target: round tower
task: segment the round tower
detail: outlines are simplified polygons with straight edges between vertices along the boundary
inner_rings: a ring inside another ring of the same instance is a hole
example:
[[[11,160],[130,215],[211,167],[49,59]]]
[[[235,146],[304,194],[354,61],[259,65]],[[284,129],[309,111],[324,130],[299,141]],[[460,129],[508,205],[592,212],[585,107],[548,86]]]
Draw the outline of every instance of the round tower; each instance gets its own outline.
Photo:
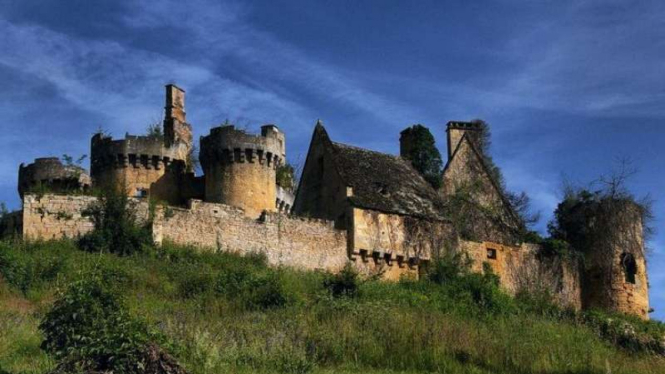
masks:
[[[583,302],[586,308],[599,308],[638,316],[645,319],[649,318],[649,306],[648,283],[643,232],[642,208],[629,200],[621,199],[605,199],[599,203],[595,213],[587,222],[587,228],[590,244],[585,254],[585,269],[583,289]]]
[[[21,164],[19,168],[19,181],[18,186],[19,194],[22,199],[25,193],[38,191],[49,192],[58,192],[81,191],[89,189],[91,185],[91,179],[84,168],[75,165],[64,165],[58,157],[36,158],[33,163],[27,165]]]
[[[285,160],[285,136],[275,125],[266,125],[261,127],[261,135],[252,135],[228,125],[211,129],[210,134],[200,138],[200,160],[205,176],[205,201],[218,202],[242,208],[249,217],[258,217],[263,210],[276,211],[276,169]]]
[[[165,118],[163,124],[163,135],[157,134],[146,136],[126,135],[124,139],[114,140],[110,137],[100,133],[93,136],[91,140],[91,175],[95,185],[100,187],[114,185],[127,192],[128,196],[139,197],[151,196],[175,204],[181,202],[182,198],[180,189],[183,177],[188,169],[190,152],[192,147],[191,125],[186,122],[184,104],[184,90],[170,83],[166,88]]]

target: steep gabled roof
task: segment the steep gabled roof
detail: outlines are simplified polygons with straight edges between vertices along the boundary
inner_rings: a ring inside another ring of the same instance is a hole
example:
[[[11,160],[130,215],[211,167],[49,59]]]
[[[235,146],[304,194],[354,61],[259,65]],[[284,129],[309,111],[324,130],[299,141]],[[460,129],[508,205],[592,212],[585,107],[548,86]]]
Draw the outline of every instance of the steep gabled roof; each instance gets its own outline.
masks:
[[[399,157],[335,142],[330,142],[331,150],[338,173],[346,185],[352,187],[353,193],[349,200],[353,206],[390,213],[437,219],[444,219],[443,204],[435,191],[412,166],[410,162]]]
[[[500,197],[505,209],[511,217],[515,220],[516,224],[519,224],[520,220],[518,215],[515,211],[505,195],[503,190],[500,186],[500,182],[495,179],[493,174],[490,171],[481,152],[479,151],[474,143],[468,135],[468,133],[465,133],[460,140],[450,158],[446,164],[442,173],[443,176],[445,176],[450,166],[455,159],[459,152],[463,143],[467,143],[475,156],[486,176],[497,193]]]

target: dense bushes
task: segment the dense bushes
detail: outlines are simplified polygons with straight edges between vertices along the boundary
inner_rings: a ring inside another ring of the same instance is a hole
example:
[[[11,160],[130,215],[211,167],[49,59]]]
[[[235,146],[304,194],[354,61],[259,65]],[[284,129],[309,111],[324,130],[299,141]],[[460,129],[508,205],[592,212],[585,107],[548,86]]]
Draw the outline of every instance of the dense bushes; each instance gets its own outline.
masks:
[[[150,331],[145,323],[129,315],[123,299],[104,284],[100,277],[93,275],[87,279],[75,282],[69,286],[67,290],[61,294],[44,317],[39,327],[45,337],[41,347],[54,356],[60,363],[61,369],[68,372],[93,371],[111,371],[117,373],[140,373],[145,365],[143,356],[150,342],[163,339],[157,334]]]

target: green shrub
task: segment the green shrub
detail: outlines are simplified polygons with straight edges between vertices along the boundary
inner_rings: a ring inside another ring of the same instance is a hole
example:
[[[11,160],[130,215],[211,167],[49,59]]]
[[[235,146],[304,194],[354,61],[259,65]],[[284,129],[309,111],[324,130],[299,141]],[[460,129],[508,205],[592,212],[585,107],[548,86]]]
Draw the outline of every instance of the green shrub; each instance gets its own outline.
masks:
[[[80,248],[89,252],[104,252],[127,255],[143,251],[144,247],[153,243],[149,225],[140,225],[137,218],[135,208],[131,203],[127,195],[113,188],[108,188],[99,196],[98,200],[93,203],[84,211],[85,215],[90,217],[94,225],[93,230],[80,238],[79,243]]]
[[[338,274],[328,274],[324,280],[323,285],[333,297],[354,297],[358,296],[360,281],[357,271],[353,268],[351,264],[347,263],[343,269]]]
[[[248,284],[241,297],[245,304],[245,306],[251,309],[266,309],[280,307],[286,305],[288,300],[288,296],[283,287],[280,281],[279,274],[272,272],[271,272],[256,278]]]
[[[44,317],[39,327],[45,337],[41,347],[56,358],[68,371],[87,370],[111,371],[119,373],[140,373],[143,353],[149,342],[159,338],[149,330],[145,323],[130,316],[125,307],[124,300],[116,293],[107,288],[100,277],[94,275],[86,279],[73,283],[65,292],[61,293],[51,308]]]
[[[446,252],[437,258],[428,266],[426,274],[428,279],[434,283],[441,284],[455,280],[461,276],[468,273],[471,265],[471,261],[467,256],[460,253],[454,253]]]

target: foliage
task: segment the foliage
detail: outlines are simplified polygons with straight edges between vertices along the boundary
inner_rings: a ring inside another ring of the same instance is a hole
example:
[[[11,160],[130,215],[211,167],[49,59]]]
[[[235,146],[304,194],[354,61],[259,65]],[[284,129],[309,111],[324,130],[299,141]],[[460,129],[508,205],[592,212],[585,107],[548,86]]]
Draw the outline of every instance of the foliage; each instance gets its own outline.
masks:
[[[401,155],[407,159],[410,160],[415,169],[423,176],[425,180],[429,183],[436,189],[441,188],[441,174],[443,165],[440,153],[436,147],[434,138],[428,128],[419,124],[415,124],[402,132],[408,132],[412,146],[408,149],[408,153]]]
[[[25,243],[0,243],[0,252],[9,256],[8,266],[0,267],[2,275],[19,260],[24,268],[37,267],[44,257],[61,258],[62,264],[52,271],[54,281],[28,281],[26,298],[13,283],[0,281],[0,366],[11,372],[49,372],[54,363],[39,350],[40,335],[35,322],[52,303],[54,290],[60,285],[75,284],[94,273],[104,289],[120,299],[121,309],[130,320],[144,320],[142,326],[158,326],[160,331],[177,345],[177,357],[192,374],[224,372],[245,373],[390,373],[441,372],[475,374],[544,373],[593,373],[636,374],[659,373],[665,363],[665,358],[650,353],[657,352],[656,337],[665,334],[662,323],[634,320],[629,317],[603,314],[597,318],[557,308],[546,295],[521,295],[515,300],[496,287],[496,275],[460,271],[457,275],[440,277],[441,281],[429,275],[421,280],[405,279],[398,282],[383,282],[369,279],[359,282],[357,297],[329,297],[330,292],[325,285],[326,273],[267,267],[264,255],[241,256],[167,244],[127,256],[79,251],[71,241]],[[277,283],[285,303],[268,306],[249,289],[261,283]],[[208,282],[194,281],[195,287],[184,286],[198,270]],[[630,322],[631,328],[602,328],[608,317],[614,327]],[[118,285],[112,291],[103,285]],[[622,343],[640,341],[640,345]],[[444,268],[456,268],[449,263]],[[188,294],[185,289],[197,290]]]
[[[150,138],[159,139],[163,138],[164,134],[163,133],[162,125],[159,123],[151,123],[153,124],[149,124],[146,130],[146,136]]]
[[[324,280],[323,285],[333,297],[354,297],[358,296],[360,285],[360,280],[358,272],[353,267],[350,263],[347,263],[339,273],[335,274],[328,274]]]
[[[297,184],[295,177],[295,169],[292,165],[288,163],[283,164],[278,166],[276,172],[276,184],[289,191],[293,191]]]
[[[136,211],[126,194],[111,187],[104,190],[97,200],[85,210],[84,214],[90,217],[94,225],[93,230],[80,238],[79,245],[81,249],[91,252],[108,252],[123,255],[127,255],[144,250],[143,247],[151,243],[152,239],[148,224],[140,225],[137,218]]]
[[[530,197],[524,192],[517,193],[508,190],[501,170],[495,163],[490,154],[491,136],[489,124],[482,120],[478,119],[471,122],[476,124],[477,131],[467,131],[467,135],[473,143],[476,149],[481,155],[484,167],[480,170],[471,170],[478,175],[483,175],[485,169],[493,181],[493,186],[483,182],[480,178],[476,178],[465,185],[458,188],[453,195],[448,197],[450,214],[462,221],[466,220],[467,224],[460,225],[460,232],[463,237],[473,239],[481,239],[479,233],[483,231],[482,226],[494,226],[497,231],[510,233],[511,241],[524,241],[529,232],[528,228],[540,220],[540,214],[532,211]],[[488,204],[479,202],[479,196],[493,193],[487,189],[496,187],[502,199]],[[510,211],[506,211],[506,205],[510,207]]]
[[[431,281],[438,284],[443,284],[458,279],[460,276],[468,274],[471,264],[471,260],[466,256],[460,253],[453,253],[447,252],[434,259],[427,269],[427,278]]]
[[[635,217],[631,212],[635,212],[641,221],[644,239],[647,240],[654,231],[651,225],[653,220],[652,207],[652,202],[648,196],[639,201],[626,187],[626,181],[635,172],[627,169],[628,165],[624,162],[619,170],[608,176],[602,176],[587,188],[573,186],[569,184],[564,187],[564,197],[555,210],[553,220],[548,223],[548,232],[552,238],[568,242],[575,251],[584,252],[597,243],[598,238],[596,234],[602,235],[607,240],[611,241],[614,235],[626,229],[627,225],[634,223]],[[599,228],[603,230],[614,230],[614,232],[605,231],[596,233]]]
[[[84,370],[110,371],[120,373],[142,373],[143,353],[149,342],[160,338],[150,331],[145,323],[130,316],[122,298],[105,285],[99,276],[93,274],[87,279],[75,282],[69,286],[67,290],[61,293],[43,319],[39,327],[45,337],[41,347],[51,354],[65,366],[69,371],[76,372]]]
[[[65,166],[72,167],[77,166],[75,167],[80,167],[83,162],[87,157],[88,156],[84,154],[74,161],[73,157],[67,154],[63,154],[61,158],[61,160],[64,164]]]

